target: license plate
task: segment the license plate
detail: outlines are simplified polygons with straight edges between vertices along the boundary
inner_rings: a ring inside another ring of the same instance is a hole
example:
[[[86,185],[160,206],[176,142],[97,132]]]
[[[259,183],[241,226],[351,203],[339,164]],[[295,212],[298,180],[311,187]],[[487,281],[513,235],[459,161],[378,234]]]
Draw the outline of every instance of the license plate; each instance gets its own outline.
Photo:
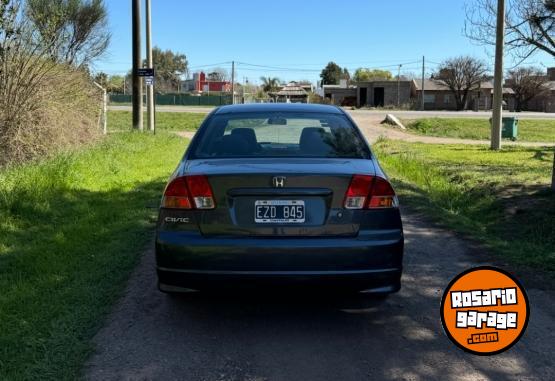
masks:
[[[257,200],[255,203],[255,223],[305,223],[305,202],[301,200]]]

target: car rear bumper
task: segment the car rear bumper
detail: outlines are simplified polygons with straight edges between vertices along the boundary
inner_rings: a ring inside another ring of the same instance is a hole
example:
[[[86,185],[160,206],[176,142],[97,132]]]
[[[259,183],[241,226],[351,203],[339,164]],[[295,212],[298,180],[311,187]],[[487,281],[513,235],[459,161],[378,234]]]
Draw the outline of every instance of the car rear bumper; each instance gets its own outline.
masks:
[[[399,291],[402,267],[403,245],[403,235],[400,229],[347,238],[254,238],[236,237],[220,238],[207,238],[197,233],[189,232],[158,232],[156,242],[157,269],[161,291],[179,291],[183,289],[196,289],[240,287],[279,286],[323,287],[344,288],[388,293]]]

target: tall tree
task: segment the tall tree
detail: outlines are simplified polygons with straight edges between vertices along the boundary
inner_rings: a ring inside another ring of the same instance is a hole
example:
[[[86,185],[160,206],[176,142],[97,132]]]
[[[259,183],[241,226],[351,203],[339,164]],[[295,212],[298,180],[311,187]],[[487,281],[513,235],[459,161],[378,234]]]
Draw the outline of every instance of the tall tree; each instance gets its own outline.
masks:
[[[108,47],[111,35],[108,29],[108,13],[103,0],[26,0],[26,14],[38,32],[42,45],[47,46],[51,56],[56,62],[79,66],[83,66],[89,64],[103,55]]]
[[[335,85],[339,84],[339,82],[343,74],[343,69],[338,65],[334,62],[329,62],[325,68],[321,71],[320,77],[322,80],[322,84],[327,85]]]
[[[225,81],[227,81],[229,77],[228,73],[226,69],[219,67],[217,67],[213,69],[207,74],[207,79],[210,81],[220,82]]]
[[[188,63],[186,55],[168,50],[163,51],[158,47],[153,47],[153,62],[155,70],[155,77],[157,89],[163,92],[170,92],[178,90],[181,79],[181,77],[187,73],[188,67]],[[143,62],[146,66],[146,61]]]
[[[505,45],[515,56],[524,60],[538,51],[543,51],[555,57],[555,0],[507,0],[507,6],[505,40]],[[466,7],[467,20],[465,30],[468,37],[476,42],[486,45],[495,45],[497,6],[497,0],[468,0]]]
[[[375,80],[388,80],[392,79],[392,72],[385,70],[374,69],[374,70],[367,68],[358,68],[355,72],[353,77],[354,81],[361,82],[365,82]]]
[[[343,68],[343,73],[342,71],[341,79],[343,79],[350,80],[351,76],[347,68],[345,68],[347,67]]]
[[[444,83],[451,91],[454,94],[457,110],[464,110],[467,106],[470,93],[474,90],[478,89],[481,83],[485,79],[487,71],[486,64],[482,61],[469,56],[462,56],[445,60],[439,67],[438,73],[434,74],[434,78]]]
[[[527,109],[529,101],[546,91],[546,85],[548,81],[548,78],[540,68],[528,67],[523,67],[514,69],[508,71],[507,81],[507,86],[511,88],[515,93],[516,111],[523,111]]]
[[[260,79],[262,83],[262,90],[267,93],[270,92],[276,91],[280,86],[280,82],[279,78],[275,77],[267,77],[261,76]]]

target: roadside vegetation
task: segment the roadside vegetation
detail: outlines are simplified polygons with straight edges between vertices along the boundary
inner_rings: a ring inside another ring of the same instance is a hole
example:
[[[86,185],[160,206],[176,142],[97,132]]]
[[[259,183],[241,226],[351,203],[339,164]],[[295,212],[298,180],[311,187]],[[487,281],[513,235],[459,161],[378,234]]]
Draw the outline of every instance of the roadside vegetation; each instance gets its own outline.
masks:
[[[40,0],[0,0],[0,167],[53,154],[59,151],[93,141],[100,134],[99,119],[101,95],[88,76],[87,65],[103,54],[109,42],[110,35],[107,31],[107,14],[102,2],[67,1],[47,2]]]
[[[206,114],[200,113],[165,112],[156,114],[156,128],[160,131],[196,131],[206,116]],[[128,131],[129,127],[132,123],[132,113],[129,111],[108,111],[109,129],[111,131]],[[144,128],[147,129],[146,120],[146,114],[145,112]]]
[[[151,242],[156,210],[164,184],[184,151],[187,141],[176,135],[162,132],[156,135],[122,132],[112,134],[96,144],[79,152],[59,154],[51,158],[0,170],[0,303],[0,380],[33,379],[72,380],[78,378],[83,363],[91,350],[90,340],[102,323],[103,318],[122,291],[126,281],[144,249]]]
[[[408,120],[404,121],[407,131],[416,134],[430,136],[480,140],[489,140],[491,132],[490,124],[487,119],[455,118],[451,119],[447,118],[426,118],[415,120]],[[519,120],[518,131],[518,141],[535,142],[555,142],[555,120]]]
[[[517,264],[523,264],[555,275],[555,194],[549,189],[553,153],[551,148],[506,147],[500,152],[493,152],[483,146],[437,145],[405,142],[389,140],[381,140],[373,146],[388,174],[392,177],[403,203],[424,212],[452,229],[480,241],[491,248],[503,258]]]

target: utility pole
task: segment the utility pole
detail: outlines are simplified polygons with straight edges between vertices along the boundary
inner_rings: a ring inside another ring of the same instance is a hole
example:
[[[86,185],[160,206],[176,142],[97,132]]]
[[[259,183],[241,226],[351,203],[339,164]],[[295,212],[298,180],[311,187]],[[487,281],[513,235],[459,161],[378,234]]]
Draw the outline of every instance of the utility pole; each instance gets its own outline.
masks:
[[[151,35],[151,0],[146,0],[146,5],[145,9],[146,13],[146,36],[147,64],[148,68],[152,69],[153,67],[152,46]],[[154,82],[150,83],[152,84],[147,85],[147,106],[148,128],[149,130],[154,132],[155,126],[154,119],[155,115],[154,106]]]
[[[235,104],[234,90],[235,84],[234,85],[235,77],[235,71],[234,67],[235,67],[234,61],[232,61],[232,65],[231,82],[231,88],[232,100],[232,104]]]
[[[140,0],[132,0],[132,62],[133,66],[132,71],[132,83],[133,92],[132,96],[133,112],[133,129],[143,131],[142,99],[142,83],[138,71],[141,66],[141,45],[140,30],[141,32],[140,23]]]
[[[503,96],[503,65],[504,43],[505,19],[505,0],[498,0],[497,13],[496,45],[495,56],[494,89],[493,112],[491,130],[491,150],[499,150],[501,146],[502,108]]]
[[[402,64],[400,64],[398,68],[398,72],[397,95],[397,107],[400,108],[400,75]]]
[[[425,56],[423,56],[422,61],[422,74],[421,93],[421,111],[425,111],[425,99],[424,101],[425,95]]]

